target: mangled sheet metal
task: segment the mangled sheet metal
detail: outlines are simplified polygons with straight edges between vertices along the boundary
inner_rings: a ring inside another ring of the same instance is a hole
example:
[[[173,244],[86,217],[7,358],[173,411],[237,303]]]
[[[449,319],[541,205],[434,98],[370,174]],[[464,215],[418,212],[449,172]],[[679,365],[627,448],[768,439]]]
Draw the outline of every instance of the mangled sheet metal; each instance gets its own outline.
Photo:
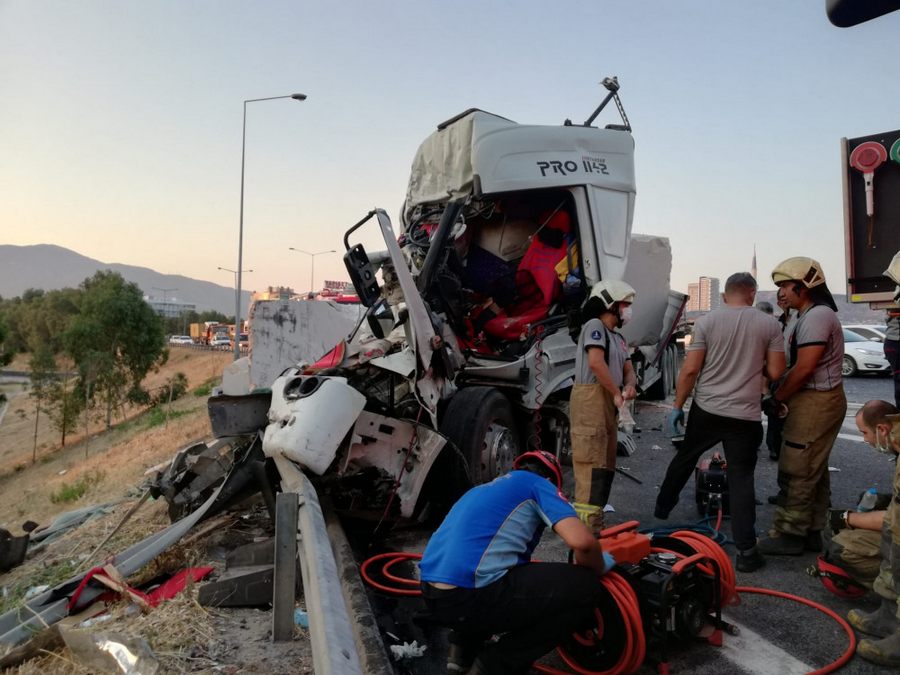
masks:
[[[180,520],[111,557],[108,561],[124,578],[133,574],[181,539],[197,523],[216,514],[237,500],[246,497],[248,486],[255,489],[253,472],[247,469],[260,458],[254,451],[259,445],[255,444],[239,460],[219,487],[214,489],[200,507]],[[0,616],[0,644],[14,646],[23,643],[48,626],[52,626],[70,613],[74,613],[88,606],[106,591],[105,587],[90,582],[82,591],[75,606],[69,607],[71,597],[87,575],[83,572],[40,594],[23,605]]]

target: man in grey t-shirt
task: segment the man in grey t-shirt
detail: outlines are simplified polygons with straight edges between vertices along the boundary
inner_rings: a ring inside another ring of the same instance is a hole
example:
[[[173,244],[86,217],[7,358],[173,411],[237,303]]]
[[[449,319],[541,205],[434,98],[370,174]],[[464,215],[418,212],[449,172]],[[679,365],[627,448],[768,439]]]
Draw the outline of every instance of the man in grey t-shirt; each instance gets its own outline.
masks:
[[[669,419],[670,428],[684,419],[683,405],[693,389],[693,401],[683,443],[669,466],[656,501],[655,516],[664,520],[678,501],[679,495],[702,454],[719,442],[723,444],[728,470],[730,508],[733,538],[738,549],[736,565],[739,570],[749,572],[761,567],[765,561],[756,549],[754,473],[762,432],[760,398],[761,377],[764,372],[772,380],[781,376],[785,367],[783,338],[778,320],[752,307],[757,288],[755,279],[749,273],[736,273],[727,278],[724,291],[725,306],[702,317],[695,323],[691,342],[676,385],[675,405]]]
[[[830,501],[830,483],[828,461],[833,444],[842,426],[847,406],[841,375],[841,364],[844,346],[842,329],[836,315],[837,308],[825,282],[825,276],[818,262],[808,257],[795,257],[783,261],[773,270],[772,279],[779,288],[778,293],[797,314],[797,319],[786,331],[789,370],[784,380],[774,393],[771,408],[782,415],[786,414],[778,471],[779,490],[773,524],[768,537],[760,542],[759,550],[768,555],[800,555],[805,551],[820,551],[822,547],[821,535]]]

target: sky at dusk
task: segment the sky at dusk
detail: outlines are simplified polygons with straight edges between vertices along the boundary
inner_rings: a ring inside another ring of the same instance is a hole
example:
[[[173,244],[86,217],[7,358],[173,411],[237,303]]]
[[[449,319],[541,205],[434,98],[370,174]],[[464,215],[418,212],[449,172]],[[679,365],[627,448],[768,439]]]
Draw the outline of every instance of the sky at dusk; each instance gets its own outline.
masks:
[[[701,274],[721,277],[748,268],[755,243],[763,289],[772,287],[767,272],[785,256],[808,255],[821,260],[834,292],[845,292],[839,140],[900,128],[900,80],[896,70],[900,12],[845,30],[829,24],[822,0],[680,1],[377,1],[62,1],[0,0],[0,244],[53,243],[105,262],[143,266],[231,286],[232,276],[216,267],[237,267],[243,100],[302,92],[309,97],[248,104],[244,218],[245,290],[281,284],[304,290],[309,285],[310,259],[287,249],[342,250],[341,234],[373,207],[385,208],[396,222],[415,149],[439,122],[473,106],[525,123],[550,124],[586,119],[606,93],[598,81],[617,74],[636,144],[637,196],[634,231],[669,236],[674,254],[673,287],[682,291]],[[316,257],[316,281],[347,278],[339,253]]]

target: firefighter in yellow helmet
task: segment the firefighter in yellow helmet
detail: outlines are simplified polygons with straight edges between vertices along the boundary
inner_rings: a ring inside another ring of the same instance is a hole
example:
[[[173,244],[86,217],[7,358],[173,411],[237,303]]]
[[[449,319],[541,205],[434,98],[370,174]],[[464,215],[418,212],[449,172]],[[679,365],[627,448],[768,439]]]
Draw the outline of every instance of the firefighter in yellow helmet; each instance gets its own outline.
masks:
[[[579,335],[576,355],[575,382],[570,399],[571,445],[575,484],[575,502],[589,511],[588,526],[597,534],[603,527],[603,508],[607,502],[615,474],[618,410],[624,402],[636,396],[636,381],[626,340],[617,330],[630,319],[635,292],[631,286],[621,280],[609,280],[596,283],[582,309],[582,327]]]
[[[801,555],[805,550],[820,551],[822,546],[821,535],[830,501],[830,485],[828,461],[833,444],[841,428],[847,408],[841,373],[844,345],[842,328],[836,316],[837,308],[825,282],[825,276],[819,263],[809,257],[794,257],[781,262],[771,273],[778,290],[778,298],[799,314],[785,333],[788,370],[782,382],[768,401],[767,412],[780,416],[786,415],[778,472],[779,490],[772,530],[758,547],[762,553],[772,555]]]

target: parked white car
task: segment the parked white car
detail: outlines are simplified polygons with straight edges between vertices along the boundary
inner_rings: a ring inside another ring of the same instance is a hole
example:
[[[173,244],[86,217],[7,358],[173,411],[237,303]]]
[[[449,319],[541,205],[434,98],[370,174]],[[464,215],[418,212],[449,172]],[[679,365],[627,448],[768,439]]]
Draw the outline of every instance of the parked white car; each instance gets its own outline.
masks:
[[[884,355],[884,344],[875,338],[868,338],[856,332],[845,327],[843,331],[845,345],[842,366],[842,376],[851,377],[861,372],[889,372],[890,366]]]
[[[169,338],[169,345],[192,345],[193,341],[191,337],[187,335],[174,335]]]
[[[873,339],[879,342],[884,342],[886,334],[886,325],[852,324],[843,325],[843,328],[850,330],[868,339]]]

